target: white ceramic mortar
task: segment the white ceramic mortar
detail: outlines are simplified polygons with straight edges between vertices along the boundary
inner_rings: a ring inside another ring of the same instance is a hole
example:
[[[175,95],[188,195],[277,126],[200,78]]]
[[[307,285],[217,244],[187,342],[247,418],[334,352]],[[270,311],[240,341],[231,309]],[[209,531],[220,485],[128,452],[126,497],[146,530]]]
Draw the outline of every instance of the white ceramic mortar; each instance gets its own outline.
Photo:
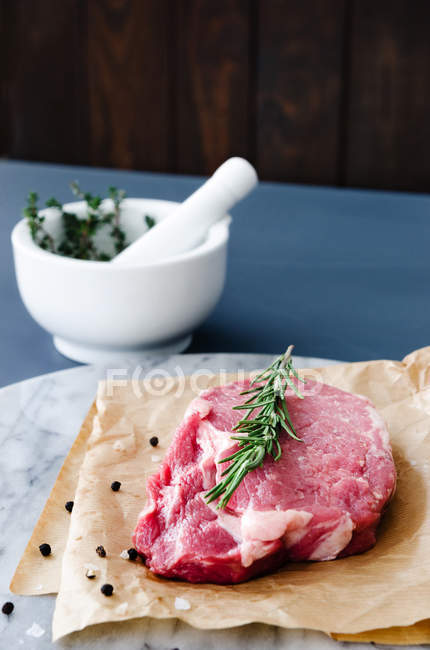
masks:
[[[18,287],[25,306],[36,321],[53,336],[55,345],[60,352],[71,359],[87,363],[110,363],[124,358],[182,351],[189,345],[192,331],[206,319],[220,298],[225,279],[230,217],[226,217],[211,227],[205,240],[193,250],[159,262],[145,265],[144,260],[137,266],[123,267],[105,262],[76,260],[54,254],[41,249],[32,240],[25,220],[21,220],[11,233]],[[145,230],[144,214],[160,220],[167,216],[178,203],[149,199],[124,199],[121,220],[129,242],[135,241]],[[58,239],[61,229],[59,214],[54,210],[46,210],[46,229]],[[66,210],[80,214],[85,210],[83,201],[65,205]],[[101,242],[103,251],[108,249],[107,240]]]

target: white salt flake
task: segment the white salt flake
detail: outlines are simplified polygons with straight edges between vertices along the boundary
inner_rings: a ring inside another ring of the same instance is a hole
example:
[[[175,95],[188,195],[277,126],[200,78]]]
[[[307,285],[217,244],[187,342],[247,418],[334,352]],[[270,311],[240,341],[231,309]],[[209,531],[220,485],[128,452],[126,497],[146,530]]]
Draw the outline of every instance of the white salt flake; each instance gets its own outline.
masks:
[[[36,591],[37,589],[39,591],[43,589],[43,585],[41,584],[40,584],[36,586],[35,589]]]
[[[26,635],[30,636],[34,638],[39,638],[44,635],[45,631],[42,627],[35,622],[33,622],[32,626],[26,631]]]
[[[186,599],[180,597],[176,597],[175,600],[175,608],[178,610],[189,610],[191,607],[190,602]]]
[[[160,456],[154,455],[153,456],[152,454],[151,459],[154,462],[158,462],[160,460]]]
[[[124,559],[128,560],[129,558],[128,550],[126,549],[125,549],[120,553],[120,557],[123,559]]]
[[[411,466],[415,466],[417,465],[417,461],[413,460],[411,460],[410,463]]]
[[[126,613],[128,608],[128,603],[126,602],[122,602],[115,610],[115,612],[120,615],[122,615]]]
[[[116,451],[123,451],[125,450],[125,446],[120,440],[116,440],[114,444],[113,445],[113,449]]]

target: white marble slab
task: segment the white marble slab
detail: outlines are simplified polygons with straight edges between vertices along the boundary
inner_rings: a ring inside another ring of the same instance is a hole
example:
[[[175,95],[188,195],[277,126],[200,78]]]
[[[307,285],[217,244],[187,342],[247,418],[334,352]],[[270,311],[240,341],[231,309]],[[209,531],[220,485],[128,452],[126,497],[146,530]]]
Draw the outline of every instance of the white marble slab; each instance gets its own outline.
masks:
[[[51,622],[54,605],[54,596],[18,597],[9,593],[8,586],[14,571],[61,466],[94,397],[98,380],[105,377],[108,369],[96,366],[85,366],[28,380],[0,390],[0,603],[10,600],[15,603],[15,610],[9,618],[0,613],[0,649],[11,650],[22,648],[35,648],[42,650],[55,647],[85,650],[171,650],[202,650],[208,648],[226,650],[241,648],[252,650],[278,650],[282,648],[317,650],[339,648],[340,644],[319,633],[284,629],[256,624],[228,630],[212,631],[200,631],[178,621],[158,621],[151,619],[143,619],[112,625],[95,626],[61,640],[55,646],[51,642]],[[197,371],[233,371],[240,369],[249,370],[265,366],[272,357],[265,355],[207,355],[176,355],[165,361],[152,359],[141,372],[141,376],[152,368],[159,368],[172,373],[182,372],[186,374]],[[336,362],[296,357],[296,367],[314,367]],[[115,371],[116,376],[131,376],[136,369],[131,358]],[[35,638],[26,634],[35,622],[45,631],[41,637]],[[353,648],[362,650],[371,646],[354,643]]]

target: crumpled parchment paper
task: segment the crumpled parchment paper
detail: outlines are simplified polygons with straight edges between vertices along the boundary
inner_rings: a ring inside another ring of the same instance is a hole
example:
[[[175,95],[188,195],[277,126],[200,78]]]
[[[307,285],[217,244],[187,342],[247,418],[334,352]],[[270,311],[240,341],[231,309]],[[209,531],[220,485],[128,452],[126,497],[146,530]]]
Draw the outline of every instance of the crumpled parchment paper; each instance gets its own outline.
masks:
[[[144,504],[146,478],[155,471],[188,404],[196,393],[196,382],[189,378],[184,382],[169,379],[163,390],[136,383],[117,386],[104,382],[100,384],[87,449],[81,466],[69,531],[64,524],[63,540],[67,537],[63,558],[61,580],[53,623],[54,639],[92,624],[145,616],[160,618],[177,617],[199,628],[223,628],[254,622],[320,630],[342,640],[375,641],[382,643],[424,643],[430,640],[430,600],[430,347],[412,353],[401,362],[381,361],[346,364],[302,373],[344,389],[369,396],[386,421],[390,433],[398,475],[397,492],[381,525],[376,546],[365,554],[330,562],[290,564],[277,573],[235,586],[195,585],[155,577],[140,563],[121,559],[120,553],[131,546],[131,537],[138,515]],[[34,577],[29,570],[48,577],[46,583],[54,586],[58,570],[57,563],[41,565],[30,542],[12,585],[14,591],[34,594]],[[111,599],[101,595],[100,585],[110,582],[115,590]],[[43,521],[45,540],[49,541],[49,522],[56,519],[52,513]],[[96,567],[97,576],[93,581],[85,577],[86,566]],[[220,382],[200,377],[198,388]],[[101,559],[94,550],[102,543],[108,556]],[[112,492],[109,486],[115,480],[122,481],[120,492]],[[149,438],[156,434],[161,441],[157,448],[150,447]]]

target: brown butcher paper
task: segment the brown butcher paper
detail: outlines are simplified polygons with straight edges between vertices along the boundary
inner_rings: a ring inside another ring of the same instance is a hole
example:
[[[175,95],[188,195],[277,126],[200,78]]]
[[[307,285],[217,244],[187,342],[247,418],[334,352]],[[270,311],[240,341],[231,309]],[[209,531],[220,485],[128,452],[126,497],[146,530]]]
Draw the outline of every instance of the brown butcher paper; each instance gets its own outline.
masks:
[[[131,383],[118,387],[104,381],[100,384],[88,447],[81,467],[69,532],[65,521],[64,538],[68,535],[63,558],[61,581],[53,623],[53,635],[57,638],[91,624],[147,616],[158,618],[177,617],[199,628],[223,628],[254,622],[320,630],[342,640],[375,641],[382,643],[422,643],[430,641],[429,626],[425,619],[430,618],[430,423],[430,347],[410,354],[403,362],[381,361],[346,364],[303,373],[343,389],[369,397],[386,421],[390,433],[398,475],[397,492],[380,527],[376,547],[362,555],[326,562],[291,564],[274,574],[235,586],[195,585],[155,577],[140,561],[134,563],[120,557],[121,550],[131,547],[131,535],[144,502],[146,478],[156,470],[189,402],[197,394],[194,378],[168,380],[164,391],[154,391],[151,385]],[[114,595],[109,599],[101,594],[100,587],[105,581],[114,585]],[[19,582],[12,585],[20,593],[29,593],[22,570]],[[96,568],[96,578],[90,581],[85,575],[87,565]],[[94,551],[100,543],[106,548],[107,558],[100,558]],[[112,492],[109,485],[115,480],[122,482],[120,492]],[[205,381],[201,376],[198,388],[219,382],[217,378]],[[152,448],[148,441],[155,434],[161,439],[158,447]],[[49,542],[49,527],[43,532]],[[58,573],[58,566],[52,565],[52,571]],[[31,565],[30,559],[26,565],[27,574]]]
[[[64,549],[66,545],[70,519],[70,515],[65,508],[66,501],[73,501],[78,481],[80,468],[85,454],[87,442],[92,430],[93,419],[96,412],[96,407],[94,402],[82,425],[79,433],[62,467],[43,511],[36,525],[12,580],[10,587],[14,593],[25,595],[38,595],[58,592],[61,578],[61,567]],[[49,539],[50,544],[54,550],[48,561],[39,552],[39,545]]]

